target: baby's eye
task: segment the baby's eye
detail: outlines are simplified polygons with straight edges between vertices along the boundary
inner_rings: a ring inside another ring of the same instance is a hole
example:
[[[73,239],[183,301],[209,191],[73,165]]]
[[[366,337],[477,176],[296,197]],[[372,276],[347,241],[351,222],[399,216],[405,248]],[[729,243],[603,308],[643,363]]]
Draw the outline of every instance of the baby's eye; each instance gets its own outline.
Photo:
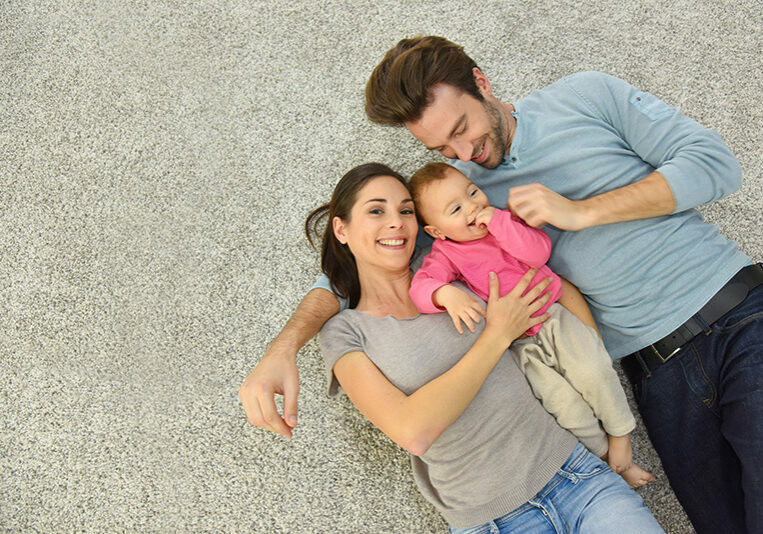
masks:
[[[472,197],[476,195],[478,191],[478,189],[474,188],[476,189],[474,189],[470,192],[470,196]]]
[[[456,214],[459,210],[460,212],[460,206],[455,206],[451,213],[452,214]]]

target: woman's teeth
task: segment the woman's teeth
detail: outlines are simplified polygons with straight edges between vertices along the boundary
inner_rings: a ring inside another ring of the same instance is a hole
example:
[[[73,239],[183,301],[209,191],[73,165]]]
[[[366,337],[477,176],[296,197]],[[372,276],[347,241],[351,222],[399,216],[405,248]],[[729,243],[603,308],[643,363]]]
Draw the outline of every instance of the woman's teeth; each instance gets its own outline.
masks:
[[[387,240],[379,240],[379,243],[386,246],[399,246],[404,244],[405,240],[403,239],[391,239]]]

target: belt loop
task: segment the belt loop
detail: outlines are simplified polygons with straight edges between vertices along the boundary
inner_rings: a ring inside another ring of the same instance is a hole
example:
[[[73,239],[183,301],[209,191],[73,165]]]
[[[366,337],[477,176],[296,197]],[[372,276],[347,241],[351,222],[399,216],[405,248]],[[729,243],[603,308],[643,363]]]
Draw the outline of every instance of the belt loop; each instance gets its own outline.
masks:
[[[639,350],[633,354],[635,357],[645,374],[646,378],[650,378],[651,376],[651,372],[648,365],[646,363],[642,357]]]

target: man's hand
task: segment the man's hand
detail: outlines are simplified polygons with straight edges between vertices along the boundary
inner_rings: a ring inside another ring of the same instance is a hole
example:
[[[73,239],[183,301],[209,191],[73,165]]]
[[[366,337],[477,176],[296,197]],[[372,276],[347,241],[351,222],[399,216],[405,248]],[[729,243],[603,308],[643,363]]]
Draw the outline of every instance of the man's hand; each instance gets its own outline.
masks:
[[[527,223],[531,227],[540,227],[545,224],[551,224],[561,229],[575,231],[591,226],[585,206],[581,201],[569,200],[539,183],[533,183],[511,188],[509,194],[508,209]]]
[[[296,362],[296,351],[290,351],[274,343],[270,346],[260,362],[248,376],[238,392],[248,419],[251,424],[279,434],[287,438],[292,438],[292,430],[297,424],[297,401],[299,390],[299,377]],[[283,416],[277,411],[274,399],[275,394],[284,395]]]
[[[643,219],[671,214],[677,205],[669,184],[661,173],[655,171],[639,181],[583,200],[570,200],[537,183],[518,186],[510,189],[509,196],[508,209],[521,218],[530,226],[539,227],[547,223],[551,224],[563,230],[577,231],[594,226]]]
[[[496,208],[492,206],[489,206],[479,211],[479,212],[475,218],[475,224],[479,226],[484,226],[486,229],[492,218]]]
[[[317,288],[308,292],[278,336],[271,342],[263,358],[249,375],[239,390],[239,395],[248,419],[251,424],[277,433],[287,438],[292,438],[292,430],[297,424],[297,399],[299,391],[299,376],[296,363],[297,352],[318,332],[325,322],[339,311],[339,302],[332,293],[324,289]],[[277,393],[284,396],[283,418],[277,411],[274,398]]]
[[[446,309],[459,333],[463,335],[462,321],[471,332],[476,332],[474,323],[479,323],[486,314],[486,311],[478,300],[465,292],[449,284],[447,284],[437,289],[433,294],[433,303],[438,306]]]

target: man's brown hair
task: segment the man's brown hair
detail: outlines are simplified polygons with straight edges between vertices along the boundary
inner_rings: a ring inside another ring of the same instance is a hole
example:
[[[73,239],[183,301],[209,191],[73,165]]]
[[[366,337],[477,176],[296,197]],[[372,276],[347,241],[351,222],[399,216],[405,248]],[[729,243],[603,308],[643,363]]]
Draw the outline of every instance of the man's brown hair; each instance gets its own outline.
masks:
[[[431,103],[431,89],[438,84],[445,83],[463,91],[481,101],[484,100],[474,80],[473,68],[477,67],[476,63],[465,54],[462,47],[438,36],[426,36],[401,40],[388,52],[370,76],[366,86],[366,114],[371,121],[386,125],[400,126],[407,122],[417,121],[424,111]]]

